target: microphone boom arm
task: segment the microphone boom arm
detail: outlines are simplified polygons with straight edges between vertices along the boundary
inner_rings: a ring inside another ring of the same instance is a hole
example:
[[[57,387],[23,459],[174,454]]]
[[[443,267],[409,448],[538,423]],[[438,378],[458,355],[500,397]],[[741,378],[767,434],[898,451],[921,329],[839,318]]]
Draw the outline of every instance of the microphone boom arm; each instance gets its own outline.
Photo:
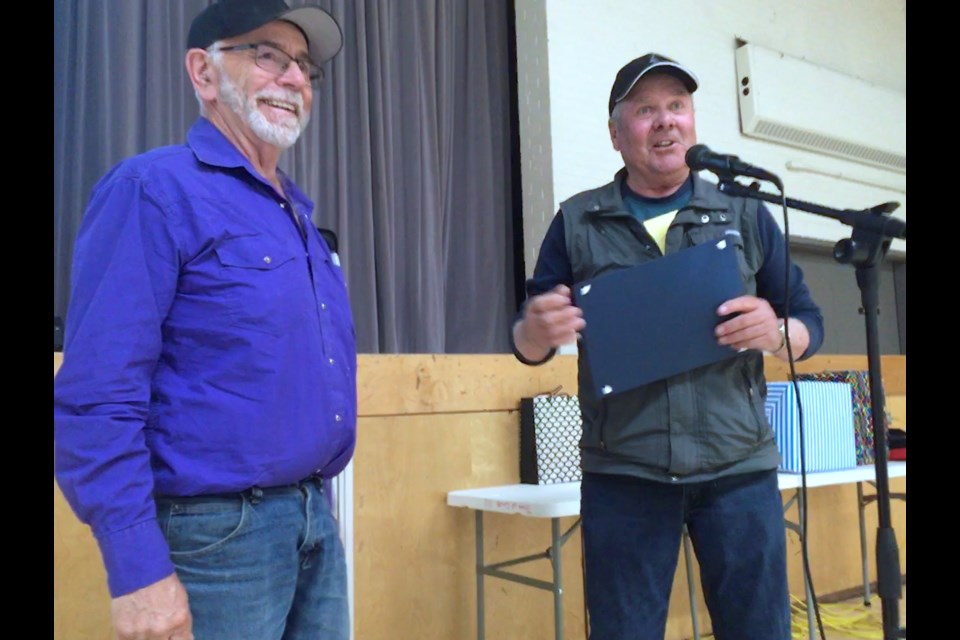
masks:
[[[900,206],[899,202],[886,202],[865,210],[838,210],[807,202],[790,198],[785,198],[788,207],[835,219],[854,228],[881,234],[886,237],[906,239],[906,222],[888,215]],[[775,204],[784,202],[780,196],[763,192],[757,188],[747,187],[732,180],[721,178],[718,185],[719,191],[732,195],[763,200]]]

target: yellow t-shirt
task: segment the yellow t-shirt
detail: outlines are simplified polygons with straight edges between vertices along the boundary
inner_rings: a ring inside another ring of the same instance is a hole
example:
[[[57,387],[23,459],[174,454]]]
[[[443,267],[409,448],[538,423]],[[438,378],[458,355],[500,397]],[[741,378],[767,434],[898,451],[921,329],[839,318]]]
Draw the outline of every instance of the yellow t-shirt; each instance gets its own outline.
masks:
[[[665,239],[667,231],[678,210],[673,210],[652,218],[645,220],[643,224],[650,235],[658,245],[662,253],[665,253]]]

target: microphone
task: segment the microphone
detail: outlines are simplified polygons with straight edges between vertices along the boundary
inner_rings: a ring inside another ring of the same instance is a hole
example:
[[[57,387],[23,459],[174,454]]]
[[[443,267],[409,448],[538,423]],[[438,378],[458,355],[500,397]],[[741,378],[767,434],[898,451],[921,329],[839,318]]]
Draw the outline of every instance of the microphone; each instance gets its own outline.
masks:
[[[782,184],[778,176],[765,170],[742,161],[735,155],[725,155],[711,151],[706,145],[698,144],[689,148],[685,156],[686,164],[694,171],[707,170],[712,172],[723,178],[729,178],[733,176],[745,176],[773,182],[782,188]]]

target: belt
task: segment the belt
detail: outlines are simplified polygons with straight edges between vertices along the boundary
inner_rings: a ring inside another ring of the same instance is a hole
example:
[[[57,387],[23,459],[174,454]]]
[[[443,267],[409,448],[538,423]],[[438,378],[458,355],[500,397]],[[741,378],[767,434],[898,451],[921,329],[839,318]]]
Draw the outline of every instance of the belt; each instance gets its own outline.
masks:
[[[192,500],[227,499],[237,499],[246,498],[254,504],[273,494],[285,493],[312,484],[322,492],[324,487],[324,480],[319,474],[313,474],[295,483],[263,487],[256,485],[243,490],[230,492],[223,492],[185,496],[160,495],[154,498],[159,501],[182,502]]]
[[[254,486],[239,493],[247,498],[254,504],[258,503],[264,497],[274,493],[286,492],[292,489],[299,489],[305,485],[314,484],[322,493],[324,484],[324,479],[320,476],[315,473],[296,483],[269,487],[264,487]]]

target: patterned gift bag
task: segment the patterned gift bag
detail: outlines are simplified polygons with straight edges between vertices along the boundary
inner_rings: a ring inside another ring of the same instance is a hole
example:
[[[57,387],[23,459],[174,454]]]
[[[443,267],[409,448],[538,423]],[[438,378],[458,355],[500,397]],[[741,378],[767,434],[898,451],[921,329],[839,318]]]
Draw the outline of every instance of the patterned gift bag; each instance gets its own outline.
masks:
[[[797,380],[806,380],[836,382],[846,382],[850,384],[852,395],[857,463],[859,465],[873,464],[875,459],[874,440],[874,431],[871,404],[869,375],[867,371],[857,370],[837,370],[797,375]],[[885,411],[886,423],[888,430],[892,422],[892,417],[889,411]]]
[[[579,442],[582,432],[582,421],[578,396],[552,393],[521,399],[520,458],[521,483],[540,485],[581,481]]]

